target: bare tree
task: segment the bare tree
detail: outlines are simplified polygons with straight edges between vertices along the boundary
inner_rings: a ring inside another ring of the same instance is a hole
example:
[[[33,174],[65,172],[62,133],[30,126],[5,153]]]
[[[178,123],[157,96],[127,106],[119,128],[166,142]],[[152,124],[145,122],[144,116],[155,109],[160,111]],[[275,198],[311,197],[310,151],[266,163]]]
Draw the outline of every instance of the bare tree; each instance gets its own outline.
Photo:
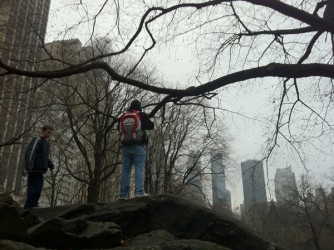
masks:
[[[324,8],[327,14],[331,2],[305,0],[301,1],[251,0],[238,1],[232,0],[193,1],[182,1],[153,2],[138,1],[133,8],[110,1],[105,1],[92,15],[84,7],[84,0],[77,4],[77,10],[86,10],[86,15],[75,25],[61,32],[64,37],[81,25],[88,25],[91,32],[89,42],[95,34],[100,20],[107,22],[109,27],[103,35],[116,34],[114,50],[107,53],[93,54],[83,60],[69,63],[60,58],[49,56],[48,61],[61,62],[64,66],[56,70],[46,67],[47,62],[38,57],[24,58],[9,57],[3,53],[0,57],[1,77],[24,77],[42,83],[46,78],[54,81],[90,72],[105,72],[114,83],[122,84],[160,95],[160,101],[151,109],[150,116],[154,117],[168,103],[183,104],[192,97],[209,99],[213,97],[212,93],[231,85],[238,86],[242,82],[264,86],[267,82],[265,78],[276,83],[277,87],[268,101],[277,107],[271,118],[267,152],[268,158],[280,144],[287,143],[294,149],[303,161],[302,146],[315,137],[330,138],[332,131],[332,120],[331,115],[334,71],[332,63],[333,57],[331,42],[325,35],[334,33],[332,18],[322,18]],[[137,55],[133,69],[152,54],[165,50],[185,40],[192,48],[196,48],[201,61],[197,74],[192,76],[187,87],[172,87],[165,82],[154,84],[144,78],[139,79],[129,72],[107,62],[119,55]],[[83,122],[91,127],[93,123],[85,123],[85,116],[80,122],[74,119],[73,112],[78,104],[74,102],[75,106],[68,105],[67,114],[74,128],[72,132],[78,142],[84,135],[89,139],[92,134],[87,135],[80,129]],[[108,7],[115,12],[117,17],[106,18],[104,10]],[[31,29],[36,35],[42,34],[38,29]],[[121,18],[131,13],[131,19]],[[68,93],[78,94],[77,88]],[[89,182],[97,183],[98,178]],[[96,192],[91,190],[91,198]],[[16,63],[23,60],[26,64]],[[102,144],[93,145],[101,148]],[[93,107],[90,112],[97,111]],[[42,35],[39,41],[44,41]],[[101,158],[97,162],[105,160]]]
[[[62,133],[58,135],[58,139],[63,141],[64,145],[58,144],[58,150],[67,161],[63,166],[74,180],[84,184],[80,186],[81,194],[78,200],[90,202],[100,201],[101,190],[105,191],[103,195],[104,201],[114,200],[118,189],[117,173],[120,168],[120,146],[116,129],[118,119],[133,98],[146,99],[145,95],[141,94],[141,90],[129,86],[125,86],[119,82],[113,80],[101,70],[96,70],[55,81],[50,81],[39,89],[46,98],[41,102],[51,110],[53,115],[48,115],[50,123],[57,123]],[[70,63],[77,62],[97,53],[104,53],[99,44],[93,43],[89,46],[81,47],[81,43],[77,40],[59,41],[45,45],[43,59],[48,69],[61,69]],[[117,61],[111,62],[115,67],[135,76],[134,78],[150,81],[150,76],[143,70],[136,69],[137,66],[123,60],[119,57]],[[68,156],[69,150],[74,147],[74,155]],[[69,163],[71,157],[79,158],[75,162]],[[59,122],[59,115],[64,118]],[[57,57],[57,61],[51,60]],[[53,86],[57,84],[57,89]]]
[[[304,130],[312,130],[320,127],[323,132],[318,136],[326,136],[333,131],[329,115],[332,89],[333,66],[329,63],[332,59],[330,41],[325,39],[326,32],[333,33],[332,19],[322,18],[322,12],[327,3],[320,1],[303,1],[299,4],[295,1],[274,1],[250,0],[244,1],[216,0],[214,1],[199,1],[193,4],[186,1],[169,1],[163,4],[152,1],[151,3],[141,2],[131,10],[124,6],[106,2],[97,8],[94,16],[87,12],[82,22],[93,20],[91,28],[93,37],[96,30],[96,25],[103,16],[103,10],[108,7],[116,10],[117,16],[112,18],[116,24],[110,29],[120,34],[123,46],[111,52],[92,56],[83,62],[77,63],[56,71],[40,71],[23,69],[9,61],[0,60],[0,65],[3,69],[3,75],[19,75],[37,78],[61,78],[97,69],[104,70],[113,80],[166,96],[163,100],[151,113],[152,117],[160,107],[169,100],[179,101],[188,96],[206,96],[213,91],[239,82],[270,77],[276,81],[280,96],[275,95],[277,100],[277,109],[273,117],[276,121],[271,125],[272,135],[268,143],[268,156],[272,153],[276,145],[284,142],[290,143],[297,152],[298,148],[293,142],[307,141],[307,135],[295,133],[295,128],[301,126],[299,121],[304,121]],[[199,86],[195,82],[197,76],[193,77],[191,86],[183,89],[152,85],[123,74],[109,64],[99,60],[134,51],[134,47],[144,45],[139,54],[138,63],[150,53],[165,42],[174,41],[189,37],[188,35],[196,36],[192,45],[199,48],[198,55],[204,55],[201,59],[207,59],[204,68],[199,68],[199,78],[204,79]],[[121,18],[123,8],[132,13],[143,12],[133,33],[128,33],[128,22]],[[82,1],[78,5],[78,9],[85,9]],[[322,107],[317,106],[318,100],[322,103]],[[146,37],[143,44],[141,37]],[[116,39],[115,44],[121,44]]]
[[[178,195],[187,189],[192,189],[193,192],[186,192],[188,196],[192,193],[197,194],[198,201],[209,203],[208,193],[204,190],[210,185],[211,169],[210,154],[213,152],[221,152],[228,158],[229,151],[227,137],[222,123],[219,118],[215,116],[215,109],[208,107],[205,98],[198,100],[185,100],[183,105],[167,104],[161,111],[157,113],[155,121],[155,130],[150,133],[149,155],[146,166],[146,180],[147,190],[152,194],[171,194]]]
[[[263,235],[265,235],[281,245],[284,245],[290,249],[331,249],[333,245],[330,239],[329,235],[333,233],[332,215],[330,196],[327,196],[324,188],[314,183],[308,175],[302,175],[299,182],[298,188],[292,187],[286,189],[289,193],[281,203],[271,203],[268,210],[262,211],[262,213],[254,210],[257,216],[251,225]]]

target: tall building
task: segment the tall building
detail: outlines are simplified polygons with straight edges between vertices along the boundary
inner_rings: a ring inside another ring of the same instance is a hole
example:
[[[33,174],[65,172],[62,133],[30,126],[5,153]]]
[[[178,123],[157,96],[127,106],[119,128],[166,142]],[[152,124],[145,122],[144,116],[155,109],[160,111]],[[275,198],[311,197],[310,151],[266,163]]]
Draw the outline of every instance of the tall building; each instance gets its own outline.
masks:
[[[104,166],[101,176],[101,188],[100,199],[105,202],[113,200],[116,196],[118,183],[119,178],[116,177],[120,168],[117,167],[114,173],[108,178],[104,178],[104,174],[109,174],[111,168],[117,160],[117,151],[116,149],[117,133],[109,133],[111,137],[101,137],[100,131],[107,128],[111,122],[111,118],[105,114],[111,111],[107,111],[116,101],[116,99],[110,99],[110,78],[98,69],[93,71],[79,74],[59,79],[51,80],[42,85],[37,91],[43,91],[43,95],[47,96],[46,100],[40,100],[40,106],[46,105],[53,108],[49,110],[49,123],[54,123],[58,137],[55,136],[56,143],[52,146],[53,160],[56,166],[59,166],[57,180],[57,205],[69,203],[70,197],[72,203],[76,203],[85,202],[87,198],[87,185],[85,181],[76,181],[77,179],[86,180],[90,172],[96,166],[95,150],[98,146],[101,154],[104,145],[99,144],[106,138],[106,142],[105,146],[108,151],[103,159],[100,159],[99,166]],[[93,56],[97,56],[110,50],[110,41],[106,39],[97,41],[93,44],[83,47],[79,39],[72,39],[68,40],[61,40],[46,44],[42,55],[43,65],[41,65],[41,70],[59,70],[65,68],[69,65],[81,63]],[[50,205],[50,192],[54,191],[51,186],[46,183],[43,191],[44,197],[42,196],[40,200],[41,205]],[[79,150],[78,146],[73,139],[73,131],[70,129],[73,128],[82,148],[85,153]],[[98,113],[91,113],[92,109],[101,111]],[[69,171],[77,178],[73,179]],[[95,138],[97,133],[99,133],[99,138]]]
[[[30,91],[38,84],[37,80],[25,77],[9,75],[9,76],[0,77],[0,129],[1,133],[0,138],[0,143],[12,142],[16,137],[15,144],[10,146],[0,147],[0,191],[20,195],[22,188],[22,162],[24,151],[26,144],[31,138],[27,133],[34,126],[34,122],[31,116],[30,107],[34,105],[35,100],[34,91]],[[5,63],[13,67],[28,70],[33,70],[37,68],[37,62],[40,57],[40,53],[46,32],[50,4],[51,0],[0,0],[0,59]],[[0,73],[5,72],[0,67]]]
[[[186,175],[186,196],[187,196],[192,200],[198,203],[202,203],[203,201],[203,194],[204,196],[203,187],[203,172],[199,152],[193,151],[191,151],[188,157]]]
[[[326,207],[328,202],[327,201],[327,195],[325,189],[321,187],[319,187],[315,189],[315,194],[314,201],[317,207],[324,211],[324,210]]]
[[[187,184],[191,186],[194,191],[201,192],[203,191],[202,174],[202,169],[199,152],[191,151],[187,162]]]
[[[282,205],[290,201],[296,200],[294,198],[297,192],[297,188],[295,175],[290,166],[285,168],[279,168],[276,170],[274,182],[275,186],[275,190],[276,200],[278,204],[278,205]]]
[[[256,204],[262,204],[267,203],[266,190],[265,180],[264,176],[263,163],[262,161],[254,160],[248,160],[241,163],[242,177],[243,184],[244,200],[244,207],[246,210],[250,208]]]
[[[218,210],[223,209],[227,209],[231,210],[231,195],[230,191],[226,189],[226,182],[225,167],[222,162],[222,155],[223,154],[215,152],[211,154],[211,159],[212,181],[212,198],[213,208]]]

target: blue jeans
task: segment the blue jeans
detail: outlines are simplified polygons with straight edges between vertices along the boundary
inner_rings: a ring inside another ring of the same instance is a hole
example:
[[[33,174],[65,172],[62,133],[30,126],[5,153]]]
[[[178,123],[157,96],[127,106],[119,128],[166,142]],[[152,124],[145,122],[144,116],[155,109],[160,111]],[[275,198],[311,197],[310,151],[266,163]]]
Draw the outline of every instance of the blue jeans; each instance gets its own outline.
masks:
[[[26,209],[39,206],[38,205],[38,202],[41,194],[44,180],[43,173],[35,172],[30,172],[32,173],[28,173],[27,196],[27,199],[25,203],[24,208]]]
[[[122,169],[120,185],[120,191],[119,198],[123,199],[127,198],[129,190],[130,182],[130,178],[132,166],[134,165],[135,171],[135,188],[134,195],[142,195],[145,193],[144,186],[144,170],[146,158],[146,150],[144,146],[140,145],[124,145],[122,152]]]

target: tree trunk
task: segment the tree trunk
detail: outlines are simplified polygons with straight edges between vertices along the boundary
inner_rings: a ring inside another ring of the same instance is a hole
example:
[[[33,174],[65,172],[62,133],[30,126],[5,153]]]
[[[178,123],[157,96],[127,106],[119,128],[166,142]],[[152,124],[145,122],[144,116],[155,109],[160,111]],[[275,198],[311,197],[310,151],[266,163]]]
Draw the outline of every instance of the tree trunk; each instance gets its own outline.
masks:
[[[101,132],[97,132],[96,135],[95,141],[94,156],[95,167],[93,172],[93,176],[90,177],[91,179],[88,186],[88,191],[87,202],[90,203],[94,203],[98,202],[100,197],[101,179],[101,172],[103,164],[103,156],[102,151],[103,137]]]
[[[95,203],[99,201],[100,191],[101,182],[95,179],[93,181],[89,183],[87,191],[88,191],[87,199],[87,203]]]

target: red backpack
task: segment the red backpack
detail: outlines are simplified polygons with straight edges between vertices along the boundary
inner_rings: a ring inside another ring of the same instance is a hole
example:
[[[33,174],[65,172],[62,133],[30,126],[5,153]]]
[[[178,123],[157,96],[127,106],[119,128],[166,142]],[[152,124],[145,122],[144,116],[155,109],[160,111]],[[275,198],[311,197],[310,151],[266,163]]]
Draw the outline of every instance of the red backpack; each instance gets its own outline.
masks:
[[[143,133],[141,127],[141,118],[137,110],[133,110],[135,111],[128,111],[123,114],[120,121],[119,131],[120,133],[120,141],[125,145],[139,144],[142,138]]]

